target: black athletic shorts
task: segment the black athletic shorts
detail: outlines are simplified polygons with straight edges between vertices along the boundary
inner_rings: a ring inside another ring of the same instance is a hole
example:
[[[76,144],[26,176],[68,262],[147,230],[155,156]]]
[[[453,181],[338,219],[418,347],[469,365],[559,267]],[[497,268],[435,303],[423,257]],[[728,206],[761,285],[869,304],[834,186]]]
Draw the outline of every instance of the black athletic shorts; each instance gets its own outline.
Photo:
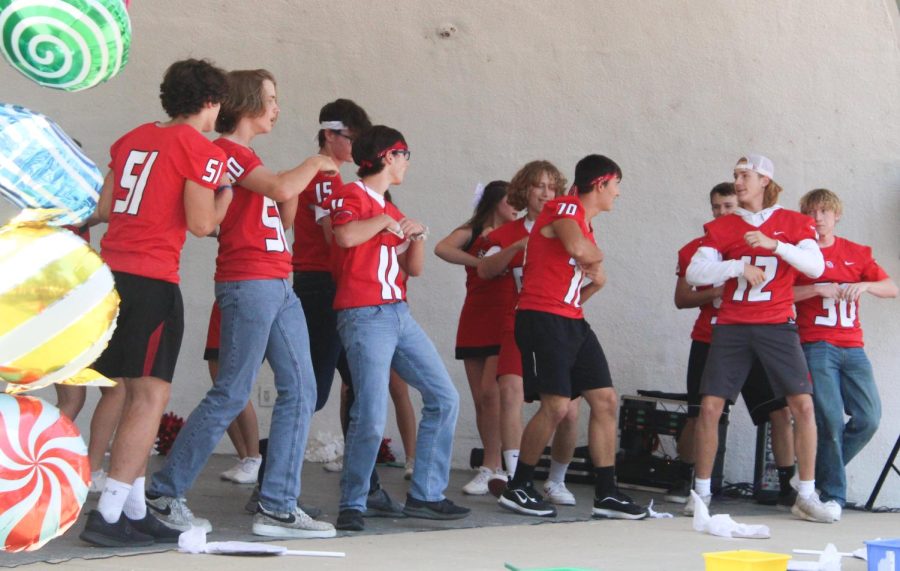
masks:
[[[121,272],[113,272],[116,288],[121,299],[117,325],[109,344],[92,367],[108,378],[135,378],[149,376],[172,382],[184,330],[184,313],[181,292],[177,284]]]
[[[521,310],[516,312],[515,337],[522,356],[524,397],[529,403],[543,394],[564,396],[575,399],[587,390],[612,387],[612,382],[607,361],[599,341],[587,322],[583,319],[572,319],[541,311]]]
[[[754,357],[750,372],[741,390],[741,394],[744,400],[754,424],[758,426],[767,421],[770,413],[788,406],[784,398],[777,398],[772,390],[760,361]],[[699,415],[701,398],[700,390],[701,380],[710,347],[709,343],[693,340],[691,346],[688,365],[687,378],[688,418],[694,418]],[[726,414],[730,404],[734,404],[730,402],[726,405]]]
[[[741,390],[753,365],[754,357],[759,358],[775,397],[782,397],[786,395],[811,394],[814,390],[803,351],[800,344],[797,326],[792,323],[750,325],[746,324],[714,325],[712,343],[702,377],[700,391],[702,395],[718,396],[734,402]]]

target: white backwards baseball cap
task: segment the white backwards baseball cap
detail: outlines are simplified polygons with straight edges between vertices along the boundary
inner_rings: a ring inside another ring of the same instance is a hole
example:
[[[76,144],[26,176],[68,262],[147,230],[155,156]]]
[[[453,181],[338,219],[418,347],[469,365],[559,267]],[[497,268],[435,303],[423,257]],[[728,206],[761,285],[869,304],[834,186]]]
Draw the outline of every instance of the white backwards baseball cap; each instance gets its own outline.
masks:
[[[735,166],[735,170],[751,170],[774,181],[774,166],[772,161],[768,158],[764,156],[755,154],[749,154],[742,157]]]

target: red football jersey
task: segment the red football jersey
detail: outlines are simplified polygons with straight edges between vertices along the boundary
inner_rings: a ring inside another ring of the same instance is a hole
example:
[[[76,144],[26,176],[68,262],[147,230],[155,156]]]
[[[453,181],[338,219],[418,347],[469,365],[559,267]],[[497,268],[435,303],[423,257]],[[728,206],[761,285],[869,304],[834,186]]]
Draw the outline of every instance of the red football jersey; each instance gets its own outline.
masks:
[[[504,330],[513,331],[515,319],[515,309],[522,283],[524,259],[524,250],[516,253],[507,266],[506,272],[494,280],[504,280],[508,285],[502,286],[507,292],[503,300],[506,304]],[[525,216],[513,221],[507,222],[491,232],[485,238],[486,256],[493,254],[528,236],[535,222],[529,221]]]
[[[187,179],[214,191],[224,168],[226,158],[222,150],[211,143],[199,131],[188,125],[161,126],[149,122],[129,132],[112,145],[110,167],[114,176],[113,202],[107,231],[101,242],[101,255],[112,270],[179,284],[179,263],[187,229],[183,192]]]
[[[575,196],[563,196],[547,202],[544,206],[534,225],[525,253],[523,282],[517,306],[519,310],[532,310],[555,314],[572,319],[583,319],[583,312],[580,301],[583,273],[574,258],[569,255],[560,239],[547,237],[541,234],[540,230],[557,220],[568,219],[576,222],[584,236],[593,242],[594,236],[585,218],[585,210],[580,200]]]
[[[342,188],[343,183],[339,174],[329,176],[320,171],[300,195],[294,225],[294,236],[292,266],[294,271],[331,271],[330,249],[318,220],[321,216],[321,212],[325,201],[333,192]]]
[[[744,236],[748,231],[758,230],[778,241],[795,245],[806,238],[815,241],[817,236],[813,220],[797,212],[779,208],[759,227],[749,224],[736,214],[725,215],[704,225],[707,234],[701,239],[700,247],[710,247],[718,251],[724,260],[741,260],[755,265],[765,271],[765,280],[757,286],[750,286],[743,276],[725,281],[722,303],[717,316],[717,324],[773,324],[790,322],[794,318],[793,297],[793,286],[798,272],[773,252],[763,248],[752,248],[744,241]]]
[[[498,306],[507,307],[512,304],[511,298],[514,294],[514,288],[511,275],[506,274],[496,279],[485,280],[479,277],[476,267],[466,266],[466,304],[482,306]],[[490,246],[489,242],[485,236],[478,236],[466,251],[471,255],[482,259]]]
[[[252,149],[225,138],[219,138],[213,142],[226,153],[228,171],[234,181],[232,201],[220,226],[218,240],[219,246],[214,279],[218,282],[266,279],[285,279],[289,276],[291,256],[276,201],[241,186],[240,182],[256,168],[262,165],[262,161]]]
[[[802,343],[824,341],[840,347],[863,347],[863,334],[859,320],[858,302],[829,299],[815,296],[796,303],[797,321]],[[836,236],[834,244],[821,249],[825,260],[825,271],[819,278],[813,279],[801,274],[797,280],[796,285],[809,285],[821,283],[837,283],[841,285],[862,282],[874,282],[888,279],[888,274],[874,261],[871,248]]]
[[[711,303],[700,305],[700,312],[695,322],[691,335],[691,339],[708,344],[711,343],[712,335],[712,326],[716,321],[717,308]],[[701,243],[702,238],[697,238],[685,245],[678,253],[678,263],[675,274],[679,277],[684,278],[686,271],[691,259],[699,247]],[[696,288],[698,291],[710,288],[711,286],[703,286]]]
[[[331,249],[332,269],[337,287],[333,308],[337,310],[394,303],[406,300],[406,277],[398,262],[398,257],[408,245],[407,240],[385,230],[363,243],[352,248],[341,248],[333,241]],[[334,227],[360,220],[364,220],[383,214],[387,214],[398,221],[405,217],[392,203],[385,201],[383,196],[367,188],[360,180],[342,187],[340,191],[333,193],[325,203]]]

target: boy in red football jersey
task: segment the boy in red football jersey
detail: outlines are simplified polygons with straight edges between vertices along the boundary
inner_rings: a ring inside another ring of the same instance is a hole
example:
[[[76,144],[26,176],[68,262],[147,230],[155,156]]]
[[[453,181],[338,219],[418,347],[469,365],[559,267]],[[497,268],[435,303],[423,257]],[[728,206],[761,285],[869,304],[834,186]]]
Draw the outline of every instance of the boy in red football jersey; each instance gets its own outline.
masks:
[[[842,203],[836,194],[826,189],[818,189],[805,194],[800,201],[800,211],[813,218],[818,232],[818,243],[825,260],[825,272],[815,280],[800,275],[794,290],[800,338],[815,387],[814,396],[816,422],[819,436],[816,459],[816,478],[823,500],[835,519],[839,520],[846,501],[847,484],[845,467],[868,442],[877,430],[881,414],[881,405],[871,365],[863,348],[863,335],[859,320],[858,305],[863,292],[881,298],[892,298],[898,295],[898,286],[875,261],[870,247],[861,245],[835,235],[835,227],[843,212]],[[850,419],[844,422],[845,413]]]
[[[526,164],[512,177],[507,192],[508,202],[514,209],[526,211],[524,217],[506,223],[489,233],[485,238],[486,251],[477,268],[477,274],[480,278],[500,281],[502,286],[497,288],[497,303],[502,304],[503,320],[500,332],[501,342],[496,371],[500,397],[500,431],[502,455],[508,473],[496,472],[488,482],[488,489],[498,498],[516,469],[522,435],[522,406],[527,396],[529,402],[534,396],[523,393],[522,359],[514,335],[515,308],[521,288],[525,246],[534,224],[546,202],[564,193],[567,187],[566,179],[552,163],[540,159]],[[567,415],[554,434],[551,450],[551,464],[544,490],[553,503],[561,505],[575,505],[575,497],[565,486],[565,474],[573,456],[578,432],[578,401],[572,401]]]
[[[813,221],[802,214],[784,209],[775,203],[782,188],[773,181],[774,166],[768,158],[758,155],[748,155],[739,160],[734,168],[735,187],[740,207],[733,214],[721,217],[705,225],[705,234],[686,271],[687,282],[695,287],[724,283],[722,298],[700,387],[702,398],[695,439],[696,472],[695,489],[699,498],[708,505],[711,497],[710,480],[718,439],[718,423],[726,401],[734,402],[746,379],[755,356],[760,360],[776,395],[785,395],[795,422],[795,442],[800,480],[792,512],[797,518],[830,524],[833,519],[816,494],[814,477],[816,444],[816,428],[811,394],[813,389],[801,347],[793,310],[793,284],[798,271],[815,278],[822,274],[824,264]],[[685,508],[686,513],[694,512],[693,500],[689,500]]]
[[[411,154],[401,133],[389,127],[375,126],[357,137],[351,152],[361,178],[332,195],[327,204],[334,232],[332,252],[337,291],[333,305],[338,313],[338,329],[349,363],[355,397],[351,410],[345,448],[338,529],[353,531],[364,530],[363,513],[366,509],[370,478],[385,426],[390,369],[394,369],[409,385],[421,392],[424,405],[418,434],[417,457],[404,512],[407,516],[434,519],[456,519],[468,516],[469,510],[454,504],[442,494],[448,483],[454,431],[458,412],[458,394],[432,342],[410,314],[406,301],[406,275],[420,276],[424,262],[424,239],[428,230],[419,222],[406,217],[383,196],[391,185],[402,183]]]
[[[694,429],[700,410],[700,383],[712,336],[712,327],[716,320],[717,305],[721,300],[723,285],[693,288],[685,278],[685,272],[702,239],[697,237],[678,251],[677,279],[674,299],[676,307],[682,309],[700,307],[700,312],[691,333],[692,341],[688,364],[687,376],[688,418],[678,440],[679,459],[690,467],[684,479],[668,492],[664,499],[684,504],[688,499],[691,487],[694,458]],[[742,389],[741,393],[754,424],[759,425],[767,421],[771,422],[772,446],[778,472],[780,488],[778,503],[789,506],[793,504],[795,494],[790,484],[794,471],[794,458],[792,418],[785,399],[775,397],[761,364],[755,359],[747,380]],[[715,186],[709,194],[711,208],[714,219],[733,212],[738,206],[733,182],[724,182]]]
[[[297,504],[302,461],[315,400],[315,380],[310,359],[306,325],[302,309],[290,285],[291,256],[278,204],[295,200],[319,172],[336,171],[333,161],[322,155],[314,155],[292,169],[276,173],[265,167],[250,145],[257,136],[271,132],[279,113],[274,76],[262,69],[229,72],[229,92],[215,126],[222,136],[213,142],[226,153],[228,171],[235,182],[233,203],[222,221],[218,235],[219,249],[216,261],[215,290],[221,312],[220,367],[213,387],[190,415],[167,456],[166,464],[153,475],[146,502],[161,521],[181,531],[200,525],[210,529],[208,521],[194,518],[183,499],[231,422],[246,406],[260,363],[266,359],[272,368],[278,396],[273,410],[265,474],[261,483],[258,504],[252,525],[253,534],[286,538],[318,538],[335,536],[333,525],[311,519]]]
[[[500,506],[522,514],[538,516],[556,516],[556,508],[533,489],[533,473],[546,442],[569,412],[571,401],[582,395],[591,409],[588,429],[590,452],[596,479],[592,516],[628,519],[646,518],[646,511],[617,490],[615,483],[615,452],[617,399],[605,356],[597,338],[584,318],[581,304],[602,288],[606,281],[602,253],[595,242],[590,222],[598,213],[612,211],[622,174],[617,164],[602,155],[589,155],[578,162],[575,170],[574,193],[547,202],[535,223],[526,248],[522,291],[516,308],[515,337],[521,352],[525,394],[540,396],[540,408],[524,429],[516,471],[499,500]],[[584,286],[585,277],[591,282]]]
[[[160,99],[170,121],[146,123],[124,135],[111,148],[110,172],[106,178],[95,216],[110,223],[101,243],[101,255],[114,273],[121,302],[117,327],[108,346],[93,367],[103,374],[125,384],[126,400],[113,443],[109,474],[96,511],[91,512],[81,538],[91,543],[107,546],[148,545],[156,541],[177,542],[178,534],[147,513],[144,498],[144,477],[148,456],[157,434],[160,420],[168,399],[184,326],[182,299],[178,285],[180,257],[187,231],[199,237],[209,234],[223,218],[233,195],[229,185],[219,185],[227,157],[201,134],[212,130],[228,88],[225,73],[205,60],[188,59],[171,64],[160,87]]]

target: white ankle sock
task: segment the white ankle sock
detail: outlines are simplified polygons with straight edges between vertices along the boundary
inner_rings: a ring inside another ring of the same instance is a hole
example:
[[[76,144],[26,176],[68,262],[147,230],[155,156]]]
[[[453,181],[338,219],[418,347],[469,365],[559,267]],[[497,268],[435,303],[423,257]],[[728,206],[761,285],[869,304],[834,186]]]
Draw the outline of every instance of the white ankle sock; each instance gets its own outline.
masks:
[[[146,516],[145,487],[145,477],[140,477],[134,481],[131,489],[123,508],[125,515],[132,520],[141,520]]]
[[[805,481],[799,479],[797,490],[798,496],[799,496],[805,499],[809,497],[814,494],[815,490],[815,480]]]
[[[570,463],[561,463],[551,459],[548,480],[557,483],[564,483],[567,469]]]
[[[123,508],[130,493],[132,486],[123,482],[118,481],[111,478],[107,478],[105,487],[99,499],[97,509],[107,523],[116,523],[122,514]]]
[[[711,478],[705,479],[695,478],[694,489],[697,494],[702,497],[711,495]]]
[[[506,450],[501,453],[503,457],[507,472],[512,476],[514,475],[517,466],[519,455],[519,449],[513,450]]]

